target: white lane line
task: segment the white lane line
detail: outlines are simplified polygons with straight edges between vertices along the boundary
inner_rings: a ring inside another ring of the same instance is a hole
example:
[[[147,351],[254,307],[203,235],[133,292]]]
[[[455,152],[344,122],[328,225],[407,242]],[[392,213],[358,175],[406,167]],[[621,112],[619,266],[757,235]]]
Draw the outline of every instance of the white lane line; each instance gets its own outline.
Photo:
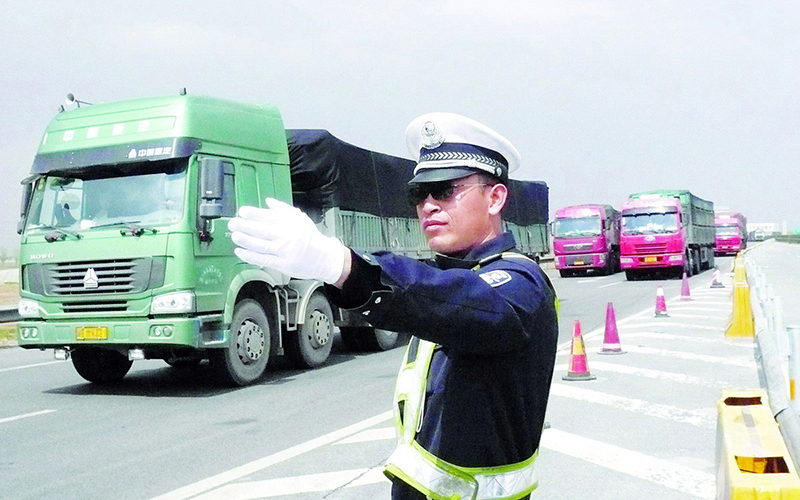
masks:
[[[677,322],[661,320],[657,322],[635,323],[624,325],[618,325],[618,330],[623,330],[637,328],[673,327],[679,328],[694,329],[707,330],[719,332],[725,329],[721,326],[713,326],[697,325],[689,323],[681,323]]]
[[[18,366],[6,368],[0,368],[0,372],[4,372],[17,370],[35,367],[49,365],[59,363],[63,363],[66,361],[60,360],[55,360],[57,361],[52,361],[33,364],[27,365]]]
[[[756,346],[755,342],[746,343],[732,342],[728,339],[722,337],[718,338],[706,338],[687,335],[681,335],[649,331],[631,332],[626,331],[622,339],[633,338],[646,338],[662,340],[671,340],[683,342],[690,342],[708,344],[714,344],[725,345],[738,348],[754,349]],[[717,330],[722,334],[722,329]]]
[[[619,282],[615,282],[608,284],[597,287],[599,288],[605,288],[621,284],[622,283],[624,282],[620,281]]]
[[[593,360],[589,364],[591,370],[597,374],[596,369],[602,372],[610,372],[647,378],[663,380],[691,385],[717,388],[721,389],[735,387],[727,381],[716,380],[705,377],[697,377],[680,373],[666,372],[662,371],[616,364]],[[556,364],[554,369],[559,372],[568,370],[568,364]]]
[[[11,417],[8,417],[0,419],[0,424],[13,421],[31,417],[51,413],[57,411],[52,409],[46,409],[48,410],[43,410],[26,414],[19,415]]]
[[[396,430],[392,427],[385,427],[387,428],[368,429],[366,430],[334,443],[336,445],[358,443],[381,440],[392,440],[396,439]]]
[[[688,306],[687,303],[679,303],[677,304],[671,304],[668,306],[669,310],[679,312],[693,311],[696,312],[704,312],[721,313],[725,315],[730,315],[730,307],[722,307],[714,308],[704,307]]]
[[[570,456],[619,472],[700,498],[710,500],[715,498],[715,475],[673,462],[579,436],[552,428],[544,431],[542,435],[541,447]]]
[[[550,395],[597,404],[667,420],[674,421],[711,429],[715,428],[716,422],[715,418],[706,411],[689,410],[639,399],[618,396],[608,393],[581,388],[574,385],[568,385],[560,383],[553,383],[551,387]]]
[[[226,485],[220,488],[197,497],[196,500],[249,500],[316,492],[329,491],[342,487],[366,474],[370,469],[347,470],[280,478],[231,484]]]
[[[751,357],[724,357],[669,350],[637,346],[625,346],[624,350],[632,353],[649,354],[695,361],[700,361],[708,363],[728,365],[749,368],[756,367],[755,360]]]
[[[296,457],[307,452],[335,442],[373,426],[391,419],[393,415],[391,410],[362,421],[286,449],[243,465],[177,489],[171,492],[153,498],[153,500],[184,500],[220,487],[226,484],[276,464]]]
[[[689,319],[714,319],[718,320],[727,319],[730,315],[728,312],[723,315],[711,315],[713,316],[705,315],[681,314],[680,312],[676,313],[671,312],[668,307],[667,312],[670,318]]]

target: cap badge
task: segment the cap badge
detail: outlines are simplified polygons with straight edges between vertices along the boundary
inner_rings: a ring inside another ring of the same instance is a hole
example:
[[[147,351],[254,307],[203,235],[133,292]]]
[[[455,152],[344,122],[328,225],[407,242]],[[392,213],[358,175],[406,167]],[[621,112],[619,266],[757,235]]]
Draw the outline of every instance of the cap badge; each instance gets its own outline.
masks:
[[[435,123],[428,121],[423,126],[420,133],[421,135],[421,145],[426,149],[434,149],[440,146],[444,141],[443,135],[437,127]]]

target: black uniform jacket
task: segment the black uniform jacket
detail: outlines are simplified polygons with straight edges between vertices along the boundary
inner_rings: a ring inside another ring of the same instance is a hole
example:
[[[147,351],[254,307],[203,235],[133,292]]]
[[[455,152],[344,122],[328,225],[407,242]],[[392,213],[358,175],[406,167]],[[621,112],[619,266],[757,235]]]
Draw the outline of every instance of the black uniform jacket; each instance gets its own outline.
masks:
[[[434,261],[423,262],[389,253],[355,254],[351,273],[341,290],[328,286],[328,292],[335,304],[361,314],[369,323],[378,328],[405,333],[437,343],[429,374],[422,429],[417,436],[418,443],[439,458],[461,466],[485,467],[512,464],[529,458],[539,446],[554,363],[558,332],[553,290],[547,278],[535,262],[518,259],[494,259],[471,272],[477,262],[515,247],[513,235],[506,233],[474,249],[461,260],[438,255]]]

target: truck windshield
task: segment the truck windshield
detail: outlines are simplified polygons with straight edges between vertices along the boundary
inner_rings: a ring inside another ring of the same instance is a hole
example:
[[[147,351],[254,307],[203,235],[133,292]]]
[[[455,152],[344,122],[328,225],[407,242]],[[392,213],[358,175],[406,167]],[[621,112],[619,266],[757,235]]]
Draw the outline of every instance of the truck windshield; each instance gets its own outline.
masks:
[[[560,219],[556,219],[554,226],[554,237],[569,238],[592,236],[600,235],[602,230],[600,218],[596,216],[594,217]]]
[[[671,213],[647,213],[627,214],[623,213],[622,218],[622,233],[630,235],[643,234],[656,234],[673,233],[678,231],[678,214],[673,212]]]
[[[740,235],[740,233],[737,226],[716,226],[716,236],[736,236]]]
[[[153,226],[172,224],[181,220],[184,214],[184,205],[186,181],[186,158],[161,162],[96,167],[74,172],[70,171],[68,175],[48,175],[36,180],[26,228],[86,230],[97,227],[132,221],[142,225]]]

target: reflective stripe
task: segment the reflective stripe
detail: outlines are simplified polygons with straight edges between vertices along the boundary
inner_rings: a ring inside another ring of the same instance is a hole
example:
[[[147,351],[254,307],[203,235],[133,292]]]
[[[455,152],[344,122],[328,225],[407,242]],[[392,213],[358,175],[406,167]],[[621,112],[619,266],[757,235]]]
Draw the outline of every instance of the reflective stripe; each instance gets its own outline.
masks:
[[[475,500],[478,486],[475,480],[464,474],[451,474],[441,469],[435,464],[424,458],[412,444],[404,443],[399,445],[387,461],[386,471],[409,484],[419,491],[435,500]]]
[[[538,453],[526,461],[510,465],[486,468],[472,468],[460,467],[437,458],[415,442],[411,444],[401,443],[387,460],[386,469],[389,474],[397,477],[435,500],[516,500],[532,492],[538,484],[535,463]]]

